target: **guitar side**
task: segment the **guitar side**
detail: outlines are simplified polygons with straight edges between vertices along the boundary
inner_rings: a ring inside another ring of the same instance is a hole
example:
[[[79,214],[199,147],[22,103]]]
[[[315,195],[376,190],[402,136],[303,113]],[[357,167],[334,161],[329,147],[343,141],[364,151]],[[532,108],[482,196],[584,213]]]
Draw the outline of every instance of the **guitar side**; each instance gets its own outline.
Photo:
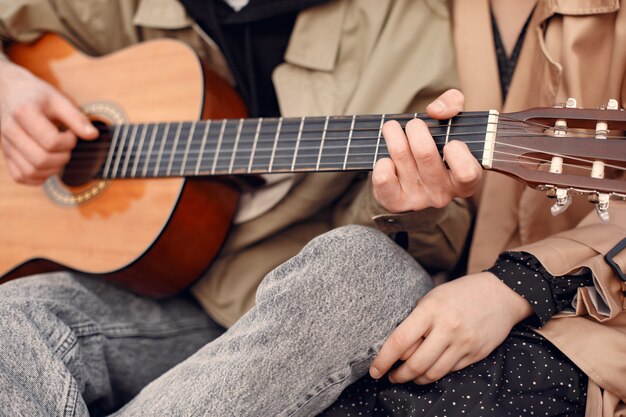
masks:
[[[88,184],[83,187],[62,187],[71,201],[57,200],[50,188],[25,186],[14,183],[8,175],[3,155],[0,155],[0,274],[6,280],[30,274],[62,269],[69,269],[100,276],[144,295],[167,296],[185,288],[206,269],[219,250],[230,227],[238,199],[238,192],[226,182],[206,179],[154,179],[120,180]],[[172,40],[151,41],[99,58],[86,57],[57,36],[47,35],[32,45],[14,44],[8,52],[11,59],[61,90],[78,105],[93,112],[92,118],[109,121],[117,115],[132,123],[199,119],[201,112],[203,117],[241,117],[243,106],[234,92],[215,75],[202,71],[197,57],[187,46]],[[212,88],[204,94],[204,82]]]

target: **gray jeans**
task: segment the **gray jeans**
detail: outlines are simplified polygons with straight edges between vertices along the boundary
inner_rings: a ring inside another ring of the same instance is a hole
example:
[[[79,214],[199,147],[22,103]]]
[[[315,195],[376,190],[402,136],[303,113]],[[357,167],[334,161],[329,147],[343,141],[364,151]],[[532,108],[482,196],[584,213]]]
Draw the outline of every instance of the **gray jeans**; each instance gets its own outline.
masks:
[[[210,319],[188,295],[157,301],[136,296],[102,281],[67,273],[46,274],[17,280],[0,286],[0,415],[5,416],[72,416],[105,415],[115,412],[114,416],[313,416],[329,406],[348,385],[366,373],[372,358],[395,326],[408,315],[418,300],[431,286],[430,278],[416,262],[384,235],[369,228],[351,226],[338,229],[313,240],[295,257],[268,274],[258,290],[256,306],[226,332]]]

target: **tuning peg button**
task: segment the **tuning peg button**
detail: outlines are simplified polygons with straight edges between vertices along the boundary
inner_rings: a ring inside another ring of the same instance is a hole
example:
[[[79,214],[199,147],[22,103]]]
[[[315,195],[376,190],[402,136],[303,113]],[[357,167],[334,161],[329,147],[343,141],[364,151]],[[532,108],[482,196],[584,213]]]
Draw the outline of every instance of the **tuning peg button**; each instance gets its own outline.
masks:
[[[577,100],[574,98],[571,97],[567,99],[566,104],[566,108],[576,108],[577,106]]]
[[[556,188],[556,202],[551,208],[551,213],[554,217],[566,211],[572,203],[572,199],[568,192],[568,190],[563,188]]]
[[[561,174],[563,171],[563,163],[564,161],[562,157],[557,156],[553,157],[552,156],[549,172],[557,174]]]

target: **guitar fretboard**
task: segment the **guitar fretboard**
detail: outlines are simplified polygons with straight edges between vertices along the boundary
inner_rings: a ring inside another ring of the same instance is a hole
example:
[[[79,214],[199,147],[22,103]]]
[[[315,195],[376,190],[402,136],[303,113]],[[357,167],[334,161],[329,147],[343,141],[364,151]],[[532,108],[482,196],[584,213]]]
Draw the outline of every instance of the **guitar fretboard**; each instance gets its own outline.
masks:
[[[170,123],[117,125],[109,128],[110,149],[96,176],[106,179],[244,174],[255,174],[279,172],[340,171],[370,170],[379,159],[389,156],[382,133],[383,124],[390,120],[397,120],[404,127],[409,120],[419,117],[427,124],[441,154],[444,145],[451,140],[463,140],[480,162],[483,156],[484,142],[489,114],[485,112],[462,113],[451,120],[434,120],[423,114],[379,115],[326,117],[229,119]]]

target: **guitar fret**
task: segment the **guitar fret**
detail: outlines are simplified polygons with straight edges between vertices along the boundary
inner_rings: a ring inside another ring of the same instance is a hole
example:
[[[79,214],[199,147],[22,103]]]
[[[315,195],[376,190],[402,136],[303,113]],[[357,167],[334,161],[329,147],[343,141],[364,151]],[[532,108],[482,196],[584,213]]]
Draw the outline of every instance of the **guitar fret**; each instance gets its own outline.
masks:
[[[282,125],[283,121],[283,117],[280,117],[276,133],[274,140],[271,157],[268,172],[272,172],[276,151],[277,143],[279,138]]]
[[[166,176],[170,176],[173,164],[176,154],[176,150],[181,132],[183,123],[179,122],[177,130],[175,136],[174,142],[171,149],[169,161],[167,170],[166,171]]]
[[[195,171],[195,175],[198,175],[200,170],[201,165],[205,147],[206,143],[207,137],[211,123],[211,120],[207,120],[209,121],[205,122],[205,127],[203,135],[202,140],[201,146],[197,163]]]
[[[356,116],[355,114],[352,118],[351,126],[350,128],[347,146],[346,147],[345,158],[344,156],[343,170],[345,170],[347,164],[349,151],[350,149],[352,139],[354,127],[355,125]]]
[[[129,125],[124,125],[124,130],[120,149],[118,149],[116,160],[114,164],[113,170],[112,177],[117,177],[118,175],[118,169],[121,158],[123,153],[124,147],[126,140],[126,133],[127,135]]]
[[[107,178],[109,176],[109,172],[111,165],[112,160],[114,151],[116,146],[120,130],[120,125],[117,125],[115,128],[113,137],[109,150],[105,167],[103,174],[103,178]]]
[[[233,167],[235,159],[241,134],[244,119],[242,117],[239,122],[237,130],[237,133],[234,146],[233,149],[229,166],[228,171],[229,174],[232,174],[233,170]]]
[[[293,172],[294,170],[295,165],[299,148],[300,143],[302,136],[303,128],[305,120],[305,117],[303,116],[300,123],[298,134],[297,136],[295,149],[290,170]]]
[[[330,116],[326,116],[325,121],[325,123],[323,128],[321,142],[316,165],[316,169],[318,172],[320,165],[325,141],[327,133]]]
[[[134,125],[131,135],[130,141],[127,152],[126,158],[125,158],[122,170],[122,177],[126,177],[127,170],[131,156],[133,155],[133,149],[137,131],[138,131],[139,127],[139,125]]]
[[[227,119],[223,119],[220,133],[216,150],[212,167],[211,174],[215,174],[218,158],[220,151],[224,134],[226,125]]]
[[[181,176],[184,174],[184,170],[188,159],[189,151],[197,123],[195,120],[192,124],[189,135],[187,139],[187,143],[183,158],[183,161],[179,172]]]
[[[378,132],[377,141],[372,168],[374,167],[377,161],[380,147],[382,133],[382,129],[385,122],[385,120],[386,114],[382,114],[381,120]]]
[[[136,173],[142,153],[141,150],[142,150],[148,128],[149,125],[144,125],[144,128],[142,133],[140,137],[140,141],[138,147],[138,153],[135,158],[133,166],[131,173],[131,177],[136,177]]]
[[[263,121],[263,118],[259,118],[257,124],[257,126],[253,143],[253,146],[251,154],[248,165],[247,172],[251,173],[254,158],[257,146],[260,133],[260,129]]]
[[[258,137],[256,140],[256,146],[254,150],[254,154],[248,162],[250,166],[250,172],[268,172],[272,155],[272,149],[279,122],[279,118],[264,118],[260,124],[257,120],[258,133]]]
[[[154,171],[154,176],[158,176],[158,175],[160,168],[160,164],[161,162],[166,140],[167,139],[170,128],[170,123],[167,123],[163,134],[161,137],[161,142],[159,151],[157,155],[157,160]]]
[[[339,117],[331,117],[327,129],[324,147],[322,151],[322,156],[319,168],[323,171],[332,171],[341,170],[346,160],[346,153],[349,152],[348,143],[348,133],[352,124],[352,117],[337,116]]]
[[[448,120],[446,132],[444,147],[448,144],[449,140],[450,133],[451,129],[452,118],[449,118]],[[444,155],[442,151],[442,158],[445,163],[445,153]]]
[[[151,157],[155,139],[157,134],[158,129],[158,125],[154,125],[149,144],[148,146],[147,155],[142,171],[142,177],[146,177],[147,175],[148,168]]]

